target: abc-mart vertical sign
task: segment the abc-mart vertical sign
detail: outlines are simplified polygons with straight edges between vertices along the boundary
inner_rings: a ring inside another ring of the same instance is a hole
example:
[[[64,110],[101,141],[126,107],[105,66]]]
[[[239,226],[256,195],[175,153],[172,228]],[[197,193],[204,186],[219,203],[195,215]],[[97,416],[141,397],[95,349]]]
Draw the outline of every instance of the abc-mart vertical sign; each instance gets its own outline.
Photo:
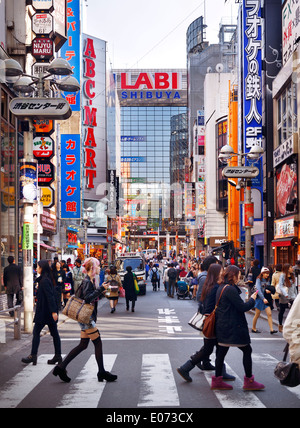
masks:
[[[244,140],[244,152],[248,154],[253,146],[258,146],[262,147],[263,142],[262,99],[262,31],[263,21],[261,13],[261,0],[243,0],[243,90],[244,124],[243,128]],[[261,195],[261,203],[260,214],[256,210],[255,220],[263,220],[263,185],[262,160],[259,160],[258,168],[260,169],[260,173],[257,178],[252,180],[252,187],[258,190]]]

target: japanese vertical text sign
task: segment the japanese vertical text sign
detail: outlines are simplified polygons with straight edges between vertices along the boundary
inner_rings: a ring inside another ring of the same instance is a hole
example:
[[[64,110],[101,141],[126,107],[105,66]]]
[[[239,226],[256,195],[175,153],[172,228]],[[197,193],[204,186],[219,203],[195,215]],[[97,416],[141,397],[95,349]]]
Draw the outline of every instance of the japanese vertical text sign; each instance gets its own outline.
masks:
[[[262,100],[262,29],[261,0],[243,0],[243,24],[244,44],[243,53],[244,57],[243,76],[243,91],[244,95],[243,99],[244,107],[244,152],[248,153],[254,145],[262,147],[263,143]],[[257,201],[255,213],[255,220],[262,220],[263,216],[263,185],[262,160],[260,159],[256,165],[259,169],[260,173],[258,177],[252,180],[252,188],[257,189],[260,193],[260,197]]]
[[[80,45],[81,35],[80,12],[80,0],[67,0],[67,42],[62,46],[61,51],[61,57],[67,60],[71,66],[74,74],[72,75],[80,82],[81,75],[81,56]],[[76,93],[62,93],[69,103],[71,107],[72,111],[76,112],[80,111],[81,107],[80,92]]]
[[[69,133],[65,135],[61,135],[61,219],[81,219],[81,179],[80,138],[79,134],[70,135]]]

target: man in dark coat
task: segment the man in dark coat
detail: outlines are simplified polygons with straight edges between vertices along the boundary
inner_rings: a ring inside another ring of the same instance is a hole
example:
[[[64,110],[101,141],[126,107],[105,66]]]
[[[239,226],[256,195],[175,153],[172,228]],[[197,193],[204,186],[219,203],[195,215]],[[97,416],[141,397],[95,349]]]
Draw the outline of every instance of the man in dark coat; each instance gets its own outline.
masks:
[[[13,256],[9,256],[7,260],[9,264],[4,270],[3,278],[4,286],[6,290],[8,308],[14,308],[14,295],[16,295],[16,305],[20,305],[22,302],[22,291],[23,286],[22,271],[20,267],[15,264],[15,260]],[[15,312],[11,311],[9,316],[13,317]]]
[[[123,287],[125,291],[126,305],[126,309],[128,312],[129,308],[129,303],[131,300],[132,304],[132,312],[134,312],[135,304],[137,297],[135,290],[134,283],[134,277],[132,272],[132,268],[131,266],[127,266],[126,268],[127,272],[124,276]]]

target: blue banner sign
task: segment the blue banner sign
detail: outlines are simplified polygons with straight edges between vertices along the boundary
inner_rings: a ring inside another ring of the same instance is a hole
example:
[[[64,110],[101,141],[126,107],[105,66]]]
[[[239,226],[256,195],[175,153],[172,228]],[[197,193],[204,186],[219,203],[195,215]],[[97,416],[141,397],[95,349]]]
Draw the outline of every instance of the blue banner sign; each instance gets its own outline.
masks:
[[[244,152],[248,153],[253,146],[263,147],[263,133],[262,110],[262,28],[263,20],[261,14],[261,0],[243,0],[243,20],[244,46],[243,53],[244,57],[243,62],[243,78],[244,112]],[[260,169],[260,174],[256,179],[252,181],[252,188],[257,189],[260,193],[261,207],[259,215],[256,207],[256,213],[255,220],[263,220],[263,186],[262,159],[255,165]]]
[[[80,134],[63,134],[61,137],[61,219],[81,219],[81,169],[80,152],[81,154],[80,145]]]
[[[64,44],[61,49],[61,57],[67,60],[71,66],[73,70],[74,74],[73,75],[79,83],[81,80],[81,49],[80,45],[81,35],[80,12],[80,0],[68,0],[67,13],[67,40]],[[81,107],[81,97],[80,92],[76,93],[62,93],[62,96],[67,99],[71,107],[72,111],[76,112],[80,111]]]

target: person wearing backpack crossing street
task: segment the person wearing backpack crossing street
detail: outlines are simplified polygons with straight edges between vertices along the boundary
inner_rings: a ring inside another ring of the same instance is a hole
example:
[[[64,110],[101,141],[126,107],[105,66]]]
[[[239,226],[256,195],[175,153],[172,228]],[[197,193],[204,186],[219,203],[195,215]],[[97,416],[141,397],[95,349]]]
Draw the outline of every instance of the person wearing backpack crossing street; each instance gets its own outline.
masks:
[[[172,298],[174,297],[174,293],[176,285],[177,275],[177,271],[175,268],[173,263],[171,263],[171,267],[169,269],[167,274],[169,279],[168,284],[168,290],[167,295]]]
[[[153,291],[157,291],[157,287],[160,288],[159,286],[160,282],[160,277],[159,272],[157,266],[154,265],[151,269],[150,272],[150,279],[153,287]]]

